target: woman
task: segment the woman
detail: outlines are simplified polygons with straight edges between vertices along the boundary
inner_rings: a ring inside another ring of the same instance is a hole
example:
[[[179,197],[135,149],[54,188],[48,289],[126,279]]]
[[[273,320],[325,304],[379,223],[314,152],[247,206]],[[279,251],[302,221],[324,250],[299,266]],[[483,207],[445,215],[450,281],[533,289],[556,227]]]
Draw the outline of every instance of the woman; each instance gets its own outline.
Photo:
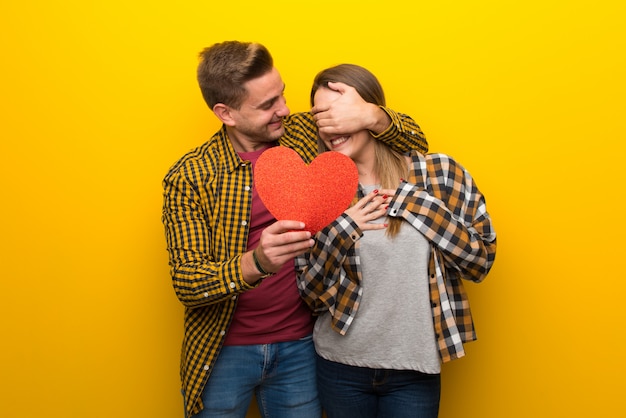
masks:
[[[315,325],[314,338],[318,358],[317,367],[319,396],[328,418],[383,417],[438,417],[441,363],[464,356],[463,343],[476,339],[471,315],[462,279],[479,282],[485,278],[495,260],[496,236],[482,196],[469,173],[449,156],[442,154],[423,155],[417,152],[402,155],[375,140],[368,130],[342,135],[320,137],[320,151],[331,150],[343,153],[353,159],[359,171],[359,200],[330,225],[317,234],[315,244],[309,253],[297,258],[298,284],[301,296],[319,317]],[[362,67],[344,64],[324,70],[315,77],[311,93],[311,104],[320,105],[336,99],[340,93],[332,89],[332,82],[342,82],[354,87],[366,101],[385,106],[384,91],[375,76]]]

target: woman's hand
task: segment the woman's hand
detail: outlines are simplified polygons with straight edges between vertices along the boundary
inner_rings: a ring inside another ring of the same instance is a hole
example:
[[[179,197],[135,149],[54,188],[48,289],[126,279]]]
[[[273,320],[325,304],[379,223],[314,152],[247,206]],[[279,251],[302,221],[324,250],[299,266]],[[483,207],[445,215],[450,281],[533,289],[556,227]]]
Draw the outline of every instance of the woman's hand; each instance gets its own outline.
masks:
[[[386,215],[387,208],[392,196],[395,192],[394,190],[374,190],[361,199],[354,205],[346,210],[345,212],[358,226],[362,231],[383,229],[387,227],[387,223],[370,223]]]

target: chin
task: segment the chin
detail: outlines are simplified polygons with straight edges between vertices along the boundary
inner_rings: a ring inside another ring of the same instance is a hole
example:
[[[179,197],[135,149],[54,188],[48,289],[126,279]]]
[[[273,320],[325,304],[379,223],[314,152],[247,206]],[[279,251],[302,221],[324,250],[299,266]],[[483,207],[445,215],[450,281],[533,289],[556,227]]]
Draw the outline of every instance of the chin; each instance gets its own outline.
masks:
[[[333,147],[329,148],[330,150],[341,153],[345,155],[350,156],[350,152],[351,148],[348,146],[346,146],[346,143],[344,143],[340,145],[340,146],[332,148]]]
[[[279,140],[284,134],[284,128],[282,128],[278,130],[273,132],[270,136],[274,141]]]

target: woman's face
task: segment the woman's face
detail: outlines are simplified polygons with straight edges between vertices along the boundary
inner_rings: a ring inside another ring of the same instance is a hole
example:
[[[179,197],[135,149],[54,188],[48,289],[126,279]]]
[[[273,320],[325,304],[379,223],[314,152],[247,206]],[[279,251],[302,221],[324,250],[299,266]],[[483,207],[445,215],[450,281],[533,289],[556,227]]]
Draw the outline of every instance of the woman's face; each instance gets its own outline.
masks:
[[[363,130],[358,132],[346,133],[339,135],[329,135],[320,132],[320,137],[328,150],[340,152],[356,161],[363,157],[363,152],[374,148],[373,139],[368,130]],[[315,93],[314,98],[314,105],[317,106],[321,105],[324,106],[337,99],[341,93],[321,86]]]

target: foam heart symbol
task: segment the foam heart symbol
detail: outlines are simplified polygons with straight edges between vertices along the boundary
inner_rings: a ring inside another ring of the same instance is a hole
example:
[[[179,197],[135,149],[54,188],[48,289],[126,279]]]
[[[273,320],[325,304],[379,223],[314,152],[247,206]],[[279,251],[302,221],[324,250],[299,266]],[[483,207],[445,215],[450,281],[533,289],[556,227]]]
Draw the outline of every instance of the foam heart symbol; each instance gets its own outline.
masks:
[[[305,229],[314,234],[329,224],[348,208],[358,189],[358,172],[355,164],[350,158],[340,153],[332,151],[321,153],[308,166],[296,152],[287,147],[277,146],[264,151],[255,164],[254,175],[255,186],[260,198],[273,216],[278,220],[297,220],[305,223]]]

